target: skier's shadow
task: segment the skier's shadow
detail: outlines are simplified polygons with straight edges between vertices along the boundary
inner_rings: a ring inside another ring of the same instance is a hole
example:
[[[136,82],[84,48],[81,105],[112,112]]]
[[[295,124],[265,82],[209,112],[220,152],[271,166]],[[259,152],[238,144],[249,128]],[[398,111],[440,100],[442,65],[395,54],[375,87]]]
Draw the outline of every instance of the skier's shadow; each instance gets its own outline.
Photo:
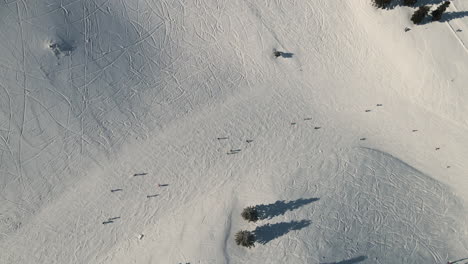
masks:
[[[281,56],[283,58],[292,58],[294,54],[293,53],[289,53],[285,52],[286,53],[282,53]]]
[[[279,57],[286,58],[292,58],[294,54],[293,53],[278,51],[274,50],[274,55],[277,59]]]

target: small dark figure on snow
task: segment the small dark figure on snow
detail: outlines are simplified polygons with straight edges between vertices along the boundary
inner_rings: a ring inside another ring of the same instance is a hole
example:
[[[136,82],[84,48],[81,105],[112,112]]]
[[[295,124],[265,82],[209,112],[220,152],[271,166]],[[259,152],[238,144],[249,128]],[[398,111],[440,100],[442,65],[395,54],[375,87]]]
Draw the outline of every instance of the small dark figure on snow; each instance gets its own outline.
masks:
[[[277,58],[283,55],[283,52],[279,51],[274,51],[274,55],[276,59]]]

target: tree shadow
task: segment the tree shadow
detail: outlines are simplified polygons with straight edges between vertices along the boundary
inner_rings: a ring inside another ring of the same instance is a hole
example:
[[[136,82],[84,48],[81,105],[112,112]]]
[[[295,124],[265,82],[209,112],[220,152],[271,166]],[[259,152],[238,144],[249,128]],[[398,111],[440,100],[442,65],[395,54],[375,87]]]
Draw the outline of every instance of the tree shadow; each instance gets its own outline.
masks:
[[[446,12],[442,14],[442,17],[440,21],[438,22],[447,22],[456,19],[462,18],[468,16],[468,11],[460,11],[458,12]]]
[[[319,263],[322,264],[353,264],[361,262],[367,259],[369,257],[365,256],[360,256],[351,259],[345,260],[339,262],[323,263]]]
[[[254,206],[257,211],[259,216],[259,219],[270,219],[277,216],[285,214],[287,211],[291,211],[305,205],[319,200],[319,198],[315,198],[303,199],[302,198],[297,200],[291,201],[278,201],[272,204],[265,205],[263,204]]]
[[[407,6],[403,4],[403,0],[393,0],[389,5],[382,9],[389,9],[387,10],[393,9],[397,7],[406,7],[419,8],[419,6],[428,5],[437,5],[442,3],[446,1],[447,0],[419,0],[415,5],[411,6]]]
[[[302,220],[300,221],[284,222],[273,224],[267,224],[263,226],[257,227],[253,232],[255,236],[257,242],[261,244],[266,244],[272,240],[282,236],[293,230],[299,230],[305,228],[311,224],[311,220]]]
[[[425,17],[422,22],[417,25],[426,25],[432,23],[438,22],[442,23],[444,22],[448,22],[452,20],[462,18],[468,16],[468,11],[460,11],[458,12],[445,12],[442,14],[442,18],[439,20],[434,21],[433,22],[432,17],[430,14]]]

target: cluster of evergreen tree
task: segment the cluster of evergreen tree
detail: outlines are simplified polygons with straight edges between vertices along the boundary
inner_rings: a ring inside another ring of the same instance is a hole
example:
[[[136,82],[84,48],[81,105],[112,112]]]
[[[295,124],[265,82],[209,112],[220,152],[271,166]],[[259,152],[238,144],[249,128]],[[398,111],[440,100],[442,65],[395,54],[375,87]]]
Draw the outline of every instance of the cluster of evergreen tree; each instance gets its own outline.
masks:
[[[420,24],[423,20],[428,14],[430,10],[430,7],[426,5],[419,7],[419,9],[415,11],[415,12],[411,18],[414,24]],[[440,21],[442,17],[442,15],[450,5],[450,1],[446,1],[440,5],[434,10],[431,13],[432,17],[432,21]]]
[[[245,230],[241,230],[236,233],[235,237],[235,241],[237,245],[240,245],[249,248],[254,247],[256,238],[253,232]],[[260,217],[257,208],[253,206],[249,206],[249,207],[244,208],[241,214],[242,218],[250,222],[254,222],[258,221]]]
[[[414,24],[420,24],[429,13],[431,7],[427,5],[423,5],[418,8],[413,14],[411,18]],[[442,15],[450,5],[450,1],[446,1],[440,5],[434,10],[431,13],[432,21],[441,21]],[[378,8],[388,8],[394,0],[372,0],[373,4]],[[402,0],[402,4],[406,6],[412,6],[416,5],[418,0]]]
[[[403,0],[403,5],[408,6],[414,6],[417,2],[417,0]]]
[[[387,8],[391,4],[393,0],[373,0],[373,4],[378,8]],[[414,6],[417,2],[417,0],[403,0],[403,5],[408,6]]]
[[[377,8],[385,8],[389,6],[389,4],[393,1],[391,0],[373,0],[374,4]]]
[[[412,20],[414,24],[420,24],[430,11],[430,7],[426,5],[422,6],[420,6],[413,14],[411,18],[411,22]]]

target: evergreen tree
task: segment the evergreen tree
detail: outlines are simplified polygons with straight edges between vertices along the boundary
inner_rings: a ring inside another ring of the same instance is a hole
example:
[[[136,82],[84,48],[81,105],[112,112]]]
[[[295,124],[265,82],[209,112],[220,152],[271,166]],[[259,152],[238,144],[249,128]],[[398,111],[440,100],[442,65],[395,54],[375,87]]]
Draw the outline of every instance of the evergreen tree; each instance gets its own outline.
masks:
[[[374,4],[377,8],[385,8],[393,1],[391,0],[373,0]]]
[[[242,217],[246,220],[250,222],[250,221],[255,222],[259,219],[259,215],[258,212],[255,207],[251,206],[244,208],[243,212],[241,214]]]
[[[253,233],[249,231],[243,230],[238,232],[237,232],[235,236],[235,241],[237,245],[239,245],[250,248],[256,246],[254,245],[255,239],[255,237]]]
[[[414,6],[417,2],[417,0],[403,0],[403,5],[408,6]]]
[[[415,11],[411,18],[414,24],[418,24],[422,22],[422,21],[426,16],[428,13],[430,9],[430,7],[426,5],[422,6],[420,6],[418,10]]]
[[[446,10],[450,4],[450,1],[445,1],[444,3],[439,6],[438,6],[436,10],[432,11],[431,16],[432,14],[432,21],[440,21],[442,17],[442,15]]]

